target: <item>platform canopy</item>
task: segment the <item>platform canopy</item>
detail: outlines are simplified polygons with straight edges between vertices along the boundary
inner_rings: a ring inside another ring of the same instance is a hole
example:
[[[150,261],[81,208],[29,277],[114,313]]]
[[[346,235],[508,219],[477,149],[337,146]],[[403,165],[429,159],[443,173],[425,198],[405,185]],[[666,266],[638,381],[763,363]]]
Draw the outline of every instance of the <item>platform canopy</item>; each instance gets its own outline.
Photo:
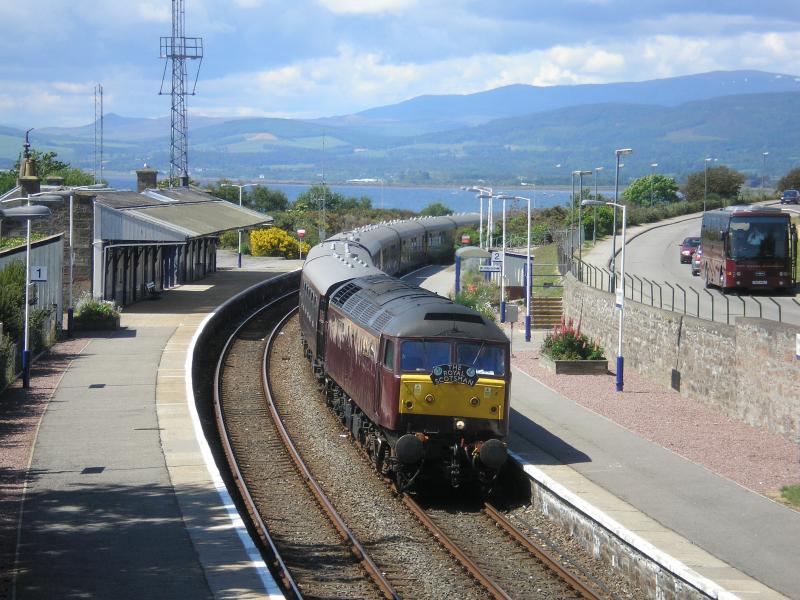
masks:
[[[491,257],[491,253],[484,249],[474,246],[465,246],[456,250],[455,254],[457,258],[466,259],[474,258],[485,259]]]

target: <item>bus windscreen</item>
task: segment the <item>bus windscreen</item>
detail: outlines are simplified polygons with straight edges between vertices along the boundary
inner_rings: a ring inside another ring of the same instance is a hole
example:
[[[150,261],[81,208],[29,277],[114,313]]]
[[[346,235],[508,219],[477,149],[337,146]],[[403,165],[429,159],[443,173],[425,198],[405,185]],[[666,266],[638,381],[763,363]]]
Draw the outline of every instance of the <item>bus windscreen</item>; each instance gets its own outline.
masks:
[[[740,218],[734,217],[730,219],[729,230],[728,258],[738,261],[752,259],[769,259],[786,260],[788,251],[788,231],[786,218],[769,216],[749,216]]]

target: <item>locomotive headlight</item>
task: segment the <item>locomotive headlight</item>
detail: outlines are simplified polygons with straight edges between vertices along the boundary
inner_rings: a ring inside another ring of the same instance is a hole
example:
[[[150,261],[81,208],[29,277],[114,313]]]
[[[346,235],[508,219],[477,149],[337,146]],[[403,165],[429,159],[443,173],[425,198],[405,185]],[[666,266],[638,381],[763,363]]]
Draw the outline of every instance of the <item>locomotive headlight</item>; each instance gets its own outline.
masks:
[[[465,427],[465,422],[462,420],[456,420],[455,423],[455,428],[458,430],[463,430]]]
[[[409,400],[408,399],[405,403],[406,408],[410,410],[413,409],[413,401]]]
[[[476,397],[472,397],[469,401],[470,405],[474,407],[476,407],[478,406],[480,402],[478,398]]]
[[[433,403],[434,399],[434,397],[432,394],[428,394],[425,396],[425,400],[427,404]]]

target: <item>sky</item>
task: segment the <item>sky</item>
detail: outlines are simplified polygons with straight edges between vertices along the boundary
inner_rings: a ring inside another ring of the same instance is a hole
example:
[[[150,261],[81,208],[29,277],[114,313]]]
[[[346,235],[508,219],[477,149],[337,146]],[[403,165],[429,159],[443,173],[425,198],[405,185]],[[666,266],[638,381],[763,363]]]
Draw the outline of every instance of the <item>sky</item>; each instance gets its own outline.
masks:
[[[348,114],[426,94],[466,94],[515,83],[549,85],[635,81],[720,70],[753,69],[793,75],[800,74],[800,11],[795,0],[673,0],[185,0],[187,37],[203,37],[204,55],[195,94],[187,99],[189,114],[222,117],[256,116],[310,118]],[[94,121],[93,86],[103,84],[105,112],[132,117],[156,117],[169,115],[170,96],[159,96],[165,60],[159,59],[159,37],[171,35],[171,0],[3,0],[0,4],[0,56],[0,124],[22,127],[76,126]],[[191,80],[200,61],[187,61]],[[171,79],[168,71],[163,90],[169,92]]]

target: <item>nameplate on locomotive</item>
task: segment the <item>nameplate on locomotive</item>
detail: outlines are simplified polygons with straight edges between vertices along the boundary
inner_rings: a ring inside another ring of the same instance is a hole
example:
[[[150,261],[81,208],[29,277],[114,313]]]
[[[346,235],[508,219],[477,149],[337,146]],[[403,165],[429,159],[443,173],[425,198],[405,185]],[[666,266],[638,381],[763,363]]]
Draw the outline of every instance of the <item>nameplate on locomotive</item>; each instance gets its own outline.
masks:
[[[445,383],[457,383],[466,384],[473,387],[476,384],[478,377],[475,367],[462,364],[445,364],[433,367],[430,377],[434,385]]]

